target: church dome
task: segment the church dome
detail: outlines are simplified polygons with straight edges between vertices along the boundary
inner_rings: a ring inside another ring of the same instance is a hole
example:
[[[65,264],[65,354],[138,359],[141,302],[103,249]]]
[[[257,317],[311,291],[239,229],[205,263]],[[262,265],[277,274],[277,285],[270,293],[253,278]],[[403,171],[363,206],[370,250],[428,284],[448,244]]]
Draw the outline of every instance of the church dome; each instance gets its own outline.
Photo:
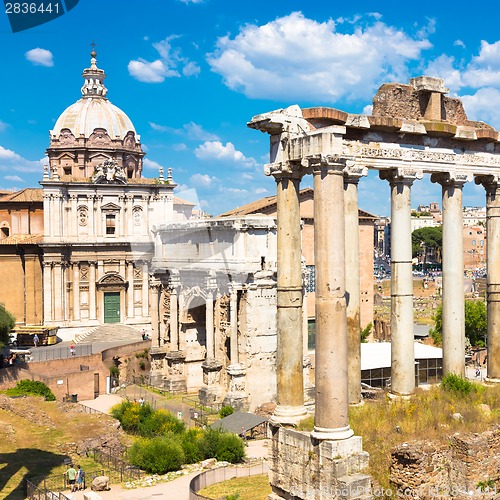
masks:
[[[107,90],[104,84],[105,72],[96,66],[96,52],[92,51],[91,67],[84,70],[82,75],[85,81],[81,90],[83,97],[66,109],[58,118],[51,133],[52,136],[58,137],[63,129],[69,129],[75,138],[83,137],[89,138],[96,128],[105,129],[112,140],[124,139],[128,132],[132,132],[137,135],[134,127],[128,116],[120,109],[114,105],[106,98]]]

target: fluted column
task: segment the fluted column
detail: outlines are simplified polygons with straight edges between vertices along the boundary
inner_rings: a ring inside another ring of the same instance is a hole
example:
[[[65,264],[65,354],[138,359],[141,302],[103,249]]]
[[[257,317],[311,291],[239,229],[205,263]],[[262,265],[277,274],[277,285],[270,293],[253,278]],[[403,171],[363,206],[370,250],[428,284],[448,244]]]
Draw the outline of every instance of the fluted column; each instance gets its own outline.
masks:
[[[360,304],[361,300],[360,289],[360,266],[359,233],[358,185],[360,177],[367,175],[367,168],[350,166],[344,170],[344,198],[345,220],[345,267],[348,271],[346,275],[346,293],[347,303],[346,307],[347,323],[348,355],[348,400],[350,404],[356,404],[361,402],[361,358],[360,335]]]
[[[52,270],[53,262],[43,262],[43,288],[44,292],[43,297],[43,301],[44,317],[43,319],[44,323],[50,323],[53,319],[53,315],[52,311],[53,305],[52,299],[53,295],[53,287]]]
[[[71,217],[72,218],[68,219],[72,221],[72,228],[71,233],[68,227],[67,232],[66,234],[70,234],[72,233],[74,237],[78,237],[78,224],[79,218],[77,212],[78,196],[76,195],[72,195],[70,196],[71,206]]]
[[[96,301],[96,269],[97,263],[94,261],[90,261],[89,264],[89,310],[90,320],[97,320]]]
[[[65,291],[63,287],[63,277],[62,262],[53,262],[53,267],[54,283],[53,290],[54,312],[53,319],[60,322],[64,317],[63,302]]]
[[[206,348],[207,352],[206,355],[206,359],[211,359],[215,357],[214,344],[214,296],[212,291],[208,291],[206,298]]]
[[[88,215],[89,219],[88,222],[88,232],[89,236],[94,236],[96,235],[95,228],[95,215],[94,200],[94,196],[92,195],[87,195],[88,211]]]
[[[237,298],[238,292],[237,288],[233,286],[230,292],[230,356],[230,365],[238,364],[238,320],[237,313],[238,315]]]
[[[337,157],[326,157],[313,167],[314,181],[314,209],[315,227],[314,234],[316,277],[316,354],[315,381],[316,389],[315,422],[312,436],[318,439],[336,440],[350,438],[353,434],[348,419],[348,394],[347,329],[345,280],[345,255],[344,180],[343,171],[346,163]]]
[[[410,169],[393,169],[380,172],[380,178],[389,181],[391,192],[391,254],[391,393],[396,396],[408,396],[415,390],[414,331],[412,255],[411,232],[411,187],[415,179],[422,179],[422,172]]]
[[[171,350],[175,351],[180,350],[179,339],[179,325],[178,321],[179,311],[179,299],[180,277],[178,270],[170,270],[169,284],[171,288],[170,301],[170,321],[169,325],[170,329],[170,338]]]
[[[142,263],[142,313],[143,317],[149,316],[149,284],[148,280],[149,276],[149,267],[147,262]]]
[[[160,321],[160,316],[159,318],[160,310],[159,302],[161,295],[161,291],[162,285],[160,280],[152,275],[149,281],[150,285],[149,289],[151,294],[151,305],[150,310],[151,322],[153,334],[153,341],[157,346],[161,346]]]
[[[464,285],[463,234],[463,217],[462,194],[463,186],[470,178],[465,174],[440,173],[431,175],[431,180],[442,185],[442,225],[443,229],[442,250],[442,272],[443,276],[442,309],[443,375],[454,373],[465,377],[465,308]]]
[[[80,321],[80,272],[79,263],[73,263],[73,321]]]
[[[500,178],[496,176],[483,176],[475,178],[475,182],[484,186],[486,190],[486,222],[487,282],[487,375],[488,380],[500,381]]]
[[[272,419],[275,423],[294,424],[305,415],[303,381],[302,283],[301,246],[301,226],[299,196],[301,174],[298,172],[299,166],[284,164],[291,170],[274,173],[277,184],[277,404]]]
[[[127,314],[128,318],[134,318],[134,265],[133,261],[126,261],[127,271],[127,279],[128,283],[127,298]]]

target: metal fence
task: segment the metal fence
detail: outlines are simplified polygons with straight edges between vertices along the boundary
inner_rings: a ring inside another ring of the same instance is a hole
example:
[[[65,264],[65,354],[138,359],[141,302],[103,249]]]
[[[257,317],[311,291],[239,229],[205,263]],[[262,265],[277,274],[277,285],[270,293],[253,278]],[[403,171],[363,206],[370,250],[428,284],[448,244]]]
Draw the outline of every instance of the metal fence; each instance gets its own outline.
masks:
[[[205,500],[207,498],[197,492],[208,486],[235,478],[247,477],[257,475],[267,474],[269,471],[269,466],[267,462],[262,463],[250,466],[226,467],[210,470],[202,473],[196,476],[191,480],[189,488],[189,500]]]
[[[59,347],[50,347],[50,349],[46,349],[42,347],[34,349],[31,349],[31,361],[50,361],[60,359],[64,359],[72,357],[72,355],[68,346],[63,346]],[[93,345],[91,344],[75,344],[75,352],[74,356],[88,356],[94,354]],[[96,352],[101,352],[99,348]]]
[[[33,483],[29,480],[26,480],[26,498],[30,500],[71,500],[66,495],[60,492],[54,492],[49,490],[45,490],[38,487]]]
[[[107,469],[109,470],[110,482],[115,482],[132,481],[141,479],[142,471],[137,467],[132,465],[121,458],[111,454],[110,452],[97,449],[93,449],[93,458],[95,462],[99,463]]]

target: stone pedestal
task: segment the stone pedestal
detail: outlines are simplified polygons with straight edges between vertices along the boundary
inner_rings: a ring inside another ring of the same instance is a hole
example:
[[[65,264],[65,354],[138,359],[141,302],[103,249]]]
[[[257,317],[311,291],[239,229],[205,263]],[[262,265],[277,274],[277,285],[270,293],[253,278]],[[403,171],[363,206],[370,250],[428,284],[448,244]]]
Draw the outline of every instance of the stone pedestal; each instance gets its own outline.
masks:
[[[199,391],[199,399],[202,404],[208,406],[222,401],[223,389],[220,384],[220,372],[223,364],[214,358],[208,358],[202,364],[204,386]]]
[[[223,402],[223,406],[231,406],[236,410],[246,411],[248,408],[248,398],[246,390],[246,383],[245,379],[246,375],[246,366],[242,363],[238,363],[227,366],[227,372],[230,378],[230,389]]]
[[[269,477],[273,492],[269,495],[268,500],[289,500],[310,499],[321,500],[341,498],[343,499],[370,498],[370,477],[363,472],[368,466],[369,454],[362,450],[362,437],[355,436],[341,440],[316,440],[308,433],[300,432],[270,424],[269,433],[271,440],[270,467]]]
[[[186,356],[183,351],[172,351],[167,353],[166,357],[167,367],[167,374],[164,378],[164,386],[169,392],[176,393],[185,393],[187,389],[185,370],[185,360]]]

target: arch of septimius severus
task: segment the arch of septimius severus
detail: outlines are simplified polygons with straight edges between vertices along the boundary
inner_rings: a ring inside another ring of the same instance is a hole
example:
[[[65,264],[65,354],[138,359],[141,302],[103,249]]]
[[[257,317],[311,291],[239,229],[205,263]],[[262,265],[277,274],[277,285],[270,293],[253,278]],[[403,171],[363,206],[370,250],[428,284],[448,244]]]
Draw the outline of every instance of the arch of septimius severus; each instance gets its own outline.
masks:
[[[469,121],[459,98],[449,98],[442,79],[418,76],[406,84],[384,84],[374,97],[372,116],[350,114],[336,109],[321,107],[302,109],[296,106],[255,116],[247,126],[270,134],[270,161],[265,172],[276,179],[278,204],[277,353],[277,405],[272,421],[271,483],[273,490],[270,499],[357,497],[368,494],[369,479],[361,473],[368,462],[359,437],[353,435],[348,419],[348,404],[360,399],[355,390],[360,384],[359,348],[359,271],[355,265],[357,249],[357,188],[359,179],[370,169],[378,169],[380,179],[388,181],[391,195],[392,240],[391,309],[391,392],[393,396],[409,396],[415,387],[413,328],[413,300],[410,207],[412,184],[427,174],[442,187],[443,235],[443,371],[465,375],[464,282],[462,231],[462,192],[464,184],[473,180],[485,187],[487,210],[487,260],[488,378],[500,381],[500,145],[498,132],[486,123]],[[316,398],[314,431],[309,435],[287,428],[304,416],[302,354],[302,277],[298,197],[301,179],[306,174],[313,174],[314,187],[316,286]]]

